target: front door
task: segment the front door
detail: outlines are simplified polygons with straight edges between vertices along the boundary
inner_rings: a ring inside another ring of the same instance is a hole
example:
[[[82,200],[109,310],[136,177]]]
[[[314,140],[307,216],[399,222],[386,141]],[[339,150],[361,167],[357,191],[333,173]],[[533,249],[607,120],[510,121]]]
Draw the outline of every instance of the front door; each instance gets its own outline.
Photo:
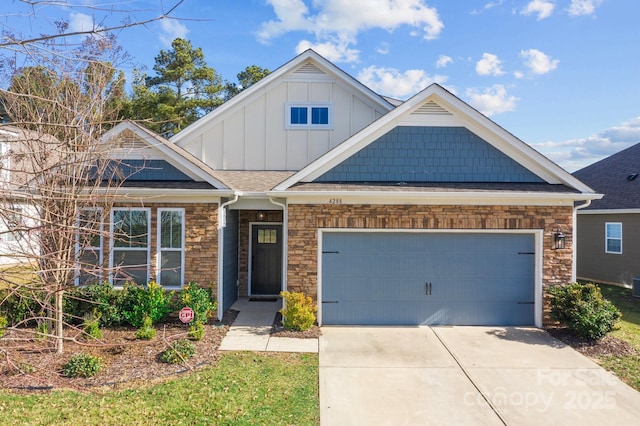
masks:
[[[251,295],[277,295],[281,292],[282,274],[282,224],[253,224],[251,235]]]

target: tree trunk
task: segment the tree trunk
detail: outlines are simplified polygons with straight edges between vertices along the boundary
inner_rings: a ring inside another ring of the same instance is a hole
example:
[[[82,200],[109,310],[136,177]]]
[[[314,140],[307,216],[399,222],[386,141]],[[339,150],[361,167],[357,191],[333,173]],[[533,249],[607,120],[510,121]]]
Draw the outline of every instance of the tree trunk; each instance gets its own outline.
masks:
[[[63,314],[64,316],[63,307],[63,298],[64,290],[60,290],[55,293],[55,333],[54,333],[56,341],[56,351],[59,355],[63,353]]]

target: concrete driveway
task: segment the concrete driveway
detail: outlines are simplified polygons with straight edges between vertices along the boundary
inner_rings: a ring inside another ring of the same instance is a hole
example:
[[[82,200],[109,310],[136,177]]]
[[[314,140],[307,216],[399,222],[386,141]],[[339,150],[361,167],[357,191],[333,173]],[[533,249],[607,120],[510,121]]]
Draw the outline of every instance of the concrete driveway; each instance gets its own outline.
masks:
[[[321,425],[537,425],[637,425],[640,418],[640,394],[585,357],[551,337],[544,331],[532,328],[460,327],[323,327],[320,342],[320,405]]]

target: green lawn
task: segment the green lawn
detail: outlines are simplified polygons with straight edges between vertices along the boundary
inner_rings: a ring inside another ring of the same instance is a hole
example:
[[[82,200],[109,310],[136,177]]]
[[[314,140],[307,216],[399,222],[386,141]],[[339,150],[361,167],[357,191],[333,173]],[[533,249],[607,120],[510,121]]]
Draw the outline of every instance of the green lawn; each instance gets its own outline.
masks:
[[[250,353],[225,353],[217,365],[165,383],[152,386],[105,393],[52,392],[43,394],[21,395],[0,391],[0,425],[94,425],[134,425],[138,424],[153,425],[177,424],[194,425],[251,425],[258,424],[281,425],[317,425],[319,421],[318,388],[318,354]]]
[[[631,296],[631,290],[615,286],[599,284],[604,297],[609,300],[621,311],[623,316],[618,329],[611,333],[611,336],[627,341],[640,353],[640,298],[635,298]],[[600,357],[601,364],[606,368],[614,373],[631,386],[640,392],[640,355],[632,356],[604,356]]]

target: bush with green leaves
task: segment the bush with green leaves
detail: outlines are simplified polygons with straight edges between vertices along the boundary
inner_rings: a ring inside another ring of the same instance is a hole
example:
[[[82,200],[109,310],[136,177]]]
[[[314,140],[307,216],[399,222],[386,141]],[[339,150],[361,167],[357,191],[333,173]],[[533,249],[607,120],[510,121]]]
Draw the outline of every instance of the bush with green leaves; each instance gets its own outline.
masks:
[[[145,287],[138,286],[134,284],[128,283],[124,285],[122,297],[122,314],[124,319],[131,325],[135,327],[142,327],[145,316],[149,317],[153,323],[163,320],[174,308],[171,302],[174,292],[166,292],[161,285],[152,281]]]
[[[196,346],[192,341],[185,339],[181,339],[173,342],[168,349],[161,353],[160,357],[160,361],[171,364],[183,363],[187,360],[195,355],[196,350]]]
[[[613,330],[617,322],[621,317],[620,311],[609,301],[604,298],[598,286],[592,283],[584,284],[573,283],[563,286],[556,286],[549,288],[548,292],[551,297],[551,306],[550,317],[565,325],[581,337],[593,340],[599,339]]]
[[[203,339],[205,332],[205,328],[203,323],[199,321],[194,321],[189,327],[188,331],[188,335],[189,339],[197,341],[199,341]]]
[[[142,340],[150,340],[154,338],[156,334],[156,330],[153,326],[151,318],[149,316],[145,316],[143,320],[143,324],[138,330],[135,335],[136,338]]]
[[[82,377],[88,378],[93,376],[101,370],[103,366],[103,361],[100,357],[82,353],[73,355],[62,367],[62,372],[63,376],[71,378]]]
[[[294,292],[284,291],[279,294],[285,300],[285,307],[279,311],[282,315],[284,328],[288,330],[303,331],[310,329],[313,325],[315,321],[315,314],[317,307],[311,298],[300,292]]]
[[[0,315],[0,337],[1,339],[4,335],[6,331],[6,326],[7,328],[8,322],[7,317],[3,315]]]
[[[13,326],[19,325],[35,325],[35,318],[44,316],[44,310],[42,306],[38,301],[43,300],[43,292],[24,286],[22,286],[17,289],[6,289],[0,290],[0,314],[6,316],[9,324]]]
[[[83,325],[84,337],[88,339],[102,339],[102,331],[100,328],[100,315],[98,312],[94,312],[93,314],[87,315],[84,321]]]
[[[217,304],[213,296],[211,288],[200,288],[196,282],[190,282],[184,286],[184,288],[178,293],[178,304],[177,309],[181,309],[186,306],[190,307],[194,312],[194,322],[199,322],[205,325],[217,308]]]
[[[98,313],[100,316],[100,326],[104,327],[117,326],[123,324],[124,319],[121,311],[123,291],[115,288],[107,281],[99,283],[95,283],[87,286],[79,287],[67,291],[65,297],[65,313],[71,317],[71,322],[75,318],[82,318],[91,313]]]

